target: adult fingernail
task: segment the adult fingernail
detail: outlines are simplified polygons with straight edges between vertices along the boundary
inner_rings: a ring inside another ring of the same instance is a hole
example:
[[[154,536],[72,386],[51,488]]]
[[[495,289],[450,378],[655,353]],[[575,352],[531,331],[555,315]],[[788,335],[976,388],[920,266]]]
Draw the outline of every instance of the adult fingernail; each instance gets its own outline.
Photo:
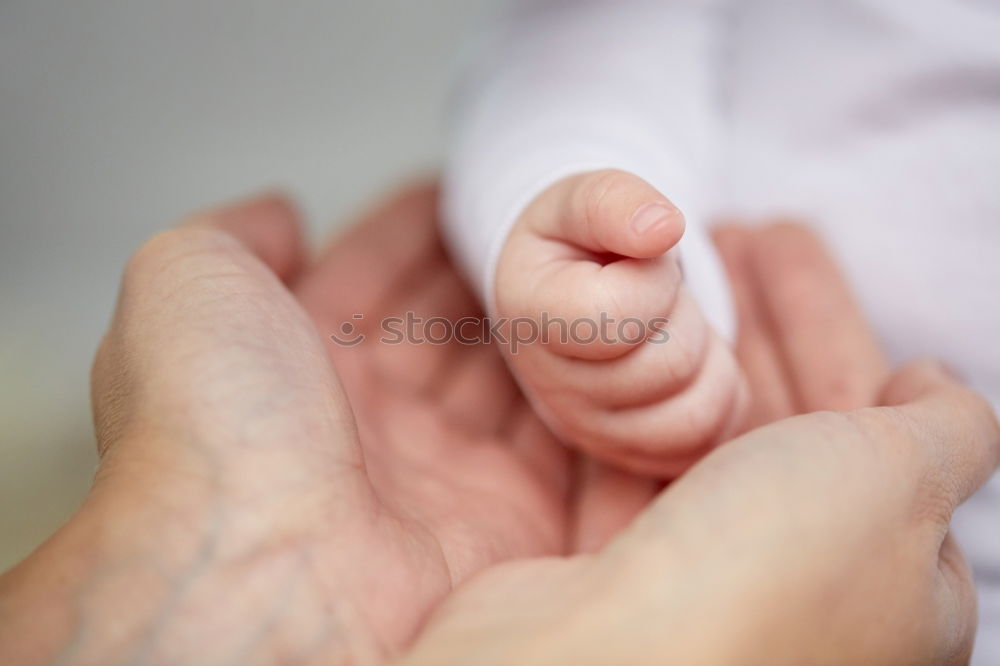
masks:
[[[650,203],[642,206],[636,210],[631,219],[631,225],[634,231],[639,234],[645,234],[655,230],[659,230],[673,223],[681,217],[680,211],[672,205],[661,203]]]

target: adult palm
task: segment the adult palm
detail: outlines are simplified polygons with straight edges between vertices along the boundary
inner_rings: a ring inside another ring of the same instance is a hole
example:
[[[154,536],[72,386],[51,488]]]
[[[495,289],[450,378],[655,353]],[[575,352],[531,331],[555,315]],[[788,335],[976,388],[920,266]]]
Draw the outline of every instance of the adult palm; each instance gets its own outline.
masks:
[[[280,198],[268,197],[200,216],[153,239],[137,252],[126,269],[117,312],[94,367],[95,418],[102,457],[94,492],[75,521],[46,545],[48,551],[72,546],[104,573],[97,584],[74,592],[78,604],[96,606],[127,580],[149,584],[138,599],[119,601],[127,611],[117,637],[99,636],[68,626],[77,638],[67,643],[77,657],[103,644],[116,637],[129,655],[167,662],[217,662],[243,654],[265,663],[280,659],[375,663],[406,645],[427,612],[461,580],[499,560],[562,552],[567,548],[570,458],[531,413],[492,346],[380,341],[380,321],[395,315],[462,317],[479,314],[440,247],[434,223],[436,192],[425,186],[399,196],[354,227],[315,262],[307,265],[295,211]],[[79,525],[95,521],[108,527],[96,542]],[[331,337],[367,336],[361,344],[340,345]],[[125,538],[131,541],[125,562],[117,555]],[[145,501],[125,503],[139,488]]]

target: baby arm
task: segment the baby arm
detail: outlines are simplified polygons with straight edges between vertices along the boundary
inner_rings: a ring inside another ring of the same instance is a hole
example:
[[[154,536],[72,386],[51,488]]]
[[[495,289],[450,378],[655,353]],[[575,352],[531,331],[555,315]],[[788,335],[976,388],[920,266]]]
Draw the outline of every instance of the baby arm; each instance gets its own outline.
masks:
[[[445,219],[449,239],[493,316],[574,319],[669,318],[668,341],[651,334],[637,342],[535,343],[510,358],[512,369],[540,413],[563,439],[610,461],[645,472],[677,475],[731,428],[741,404],[742,386],[734,360],[719,335],[732,335],[732,319],[723,272],[702,227],[719,121],[714,68],[719,26],[717,12],[706,2],[621,3],[606,1],[531,3],[516,11],[471,74],[459,112],[455,147],[447,174]],[[682,283],[678,254],[685,268]]]

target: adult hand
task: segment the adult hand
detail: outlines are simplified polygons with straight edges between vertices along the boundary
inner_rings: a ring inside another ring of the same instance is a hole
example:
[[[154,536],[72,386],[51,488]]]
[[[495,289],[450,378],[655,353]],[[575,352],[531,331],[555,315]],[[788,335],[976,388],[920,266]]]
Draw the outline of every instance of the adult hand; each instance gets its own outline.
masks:
[[[742,331],[738,349],[756,389],[755,417],[759,423],[812,409],[844,409],[793,417],[752,431],[718,449],[671,486],[627,530],[594,555],[500,565],[476,578],[449,598],[430,623],[406,663],[657,664],[666,659],[683,664],[962,664],[969,659],[975,630],[975,597],[969,571],[947,528],[952,511],[993,473],[1000,455],[1000,429],[989,405],[931,364],[915,364],[885,382],[887,364],[832,262],[816,239],[796,226],[778,225],[762,230],[724,229],[717,238],[736,284]],[[604,498],[642,494],[641,482],[607,470]],[[875,403],[886,407],[849,409]]]
[[[90,496],[68,524],[0,582],[0,663],[167,663],[380,662],[407,643],[428,611],[469,575],[499,561],[565,551],[568,527],[569,459],[527,407],[493,346],[378,344],[378,321],[410,310],[420,316],[476,314],[477,308],[444,256],[435,229],[436,192],[424,186],[397,197],[350,231],[317,261],[307,266],[296,215],[285,201],[270,197],[203,214],[151,240],[132,257],[124,274],[118,306],[93,368],[93,402],[101,462]],[[371,337],[355,347],[338,346],[326,337],[351,321]]]
[[[952,511],[991,475],[1000,455],[1000,429],[991,408],[981,397],[959,386],[934,364],[917,364],[894,376],[883,394],[885,407],[797,416],[753,431],[717,449],[667,489],[624,533],[595,555],[500,564],[453,593],[430,622],[405,664],[637,665],[672,664],[964,664],[969,660],[975,628],[975,598],[969,570],[947,528]]]

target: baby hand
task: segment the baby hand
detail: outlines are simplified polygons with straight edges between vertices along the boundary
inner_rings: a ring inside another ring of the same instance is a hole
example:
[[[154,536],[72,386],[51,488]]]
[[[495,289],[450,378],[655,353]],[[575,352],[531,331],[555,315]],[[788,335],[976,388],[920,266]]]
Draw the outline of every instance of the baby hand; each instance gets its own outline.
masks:
[[[506,320],[509,339],[527,343],[506,346],[511,368],[536,409],[559,437],[599,458],[637,472],[675,477],[737,429],[747,404],[745,382],[729,347],[710,326],[684,283],[674,248],[684,232],[684,218],[678,209],[650,185],[632,174],[608,170],[575,175],[561,180],[536,197],[517,221],[500,254],[495,285],[497,315]]]

